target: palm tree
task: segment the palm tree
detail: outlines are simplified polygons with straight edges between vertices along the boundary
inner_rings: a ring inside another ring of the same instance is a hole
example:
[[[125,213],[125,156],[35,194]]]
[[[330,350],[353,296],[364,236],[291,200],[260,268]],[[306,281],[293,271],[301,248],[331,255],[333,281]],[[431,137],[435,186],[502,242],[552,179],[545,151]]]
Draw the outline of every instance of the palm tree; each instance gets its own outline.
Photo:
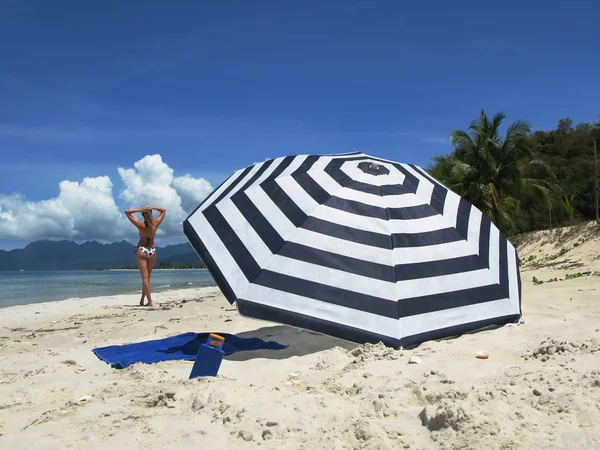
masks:
[[[502,113],[496,113],[491,120],[482,109],[478,119],[470,124],[468,131],[458,130],[452,132],[450,139],[455,150],[449,155],[434,158],[435,166],[432,170],[432,174],[439,177],[448,187],[469,201],[483,212],[498,226],[507,223],[513,223],[512,215],[517,211],[524,196],[535,196],[547,200],[551,193],[551,187],[546,181],[551,174],[549,169],[542,161],[535,159],[530,138],[531,128],[527,122],[515,121],[509,125],[504,136],[500,136],[500,127],[506,116]]]
[[[561,203],[570,220],[570,225],[572,226],[574,222],[574,196],[572,195],[569,197],[565,196],[561,199]]]

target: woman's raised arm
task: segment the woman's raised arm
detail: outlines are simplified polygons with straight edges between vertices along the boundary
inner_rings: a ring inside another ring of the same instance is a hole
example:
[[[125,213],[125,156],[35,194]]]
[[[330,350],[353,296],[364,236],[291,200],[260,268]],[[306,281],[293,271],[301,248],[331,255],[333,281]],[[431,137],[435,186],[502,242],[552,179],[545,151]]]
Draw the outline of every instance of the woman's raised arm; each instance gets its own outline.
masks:
[[[142,211],[143,209],[141,208],[139,209],[129,209],[124,211],[126,215],[126,216],[132,224],[139,228],[144,227],[144,224],[133,216],[134,213],[137,213]]]
[[[165,216],[166,212],[166,208],[154,207],[148,207],[151,209],[156,210],[160,212],[160,214],[157,219],[156,218],[155,224],[157,227],[161,224]]]

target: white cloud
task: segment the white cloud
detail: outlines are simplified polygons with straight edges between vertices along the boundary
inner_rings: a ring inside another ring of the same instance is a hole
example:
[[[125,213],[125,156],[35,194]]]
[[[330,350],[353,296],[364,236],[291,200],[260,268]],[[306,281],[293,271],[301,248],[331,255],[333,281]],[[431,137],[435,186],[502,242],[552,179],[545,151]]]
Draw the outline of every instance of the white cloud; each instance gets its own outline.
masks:
[[[145,156],[134,164],[134,168],[126,169],[119,167],[118,171],[126,188],[121,192],[120,197],[126,201],[131,206],[138,207],[143,204],[167,208],[168,213],[161,231],[168,235],[181,232],[181,224],[191,210],[212,191],[212,187],[207,180],[200,178],[195,178],[188,174],[178,177],[174,177],[174,172],[162,159],[159,154]]]
[[[212,192],[213,188],[209,182],[202,178],[195,178],[188,174],[183,176],[174,178],[173,183],[174,188],[177,190],[182,202],[182,206],[186,213],[190,213],[194,209]]]
[[[110,241],[135,236],[135,229],[124,216],[122,209],[130,207],[139,207],[143,204],[167,208],[167,215],[159,231],[164,236],[178,237],[182,235],[181,223],[190,211],[198,205],[213,189],[208,180],[192,177],[189,173],[175,178],[173,169],[163,162],[160,155],[148,155],[134,163],[134,168],[117,168],[124,187],[118,196],[126,202],[123,208],[118,207],[113,194],[113,184],[108,176],[85,178],[80,182],[65,180],[60,182],[58,197],[36,202],[28,202],[19,194],[6,195],[0,194],[0,239],[15,240],[58,239],[89,240],[93,239]]]
[[[81,240],[92,239],[99,239],[118,236],[122,230],[123,225],[122,218],[112,195],[112,183],[109,177],[104,176],[93,178],[84,178],[82,182],[64,180],[59,183],[59,195],[54,198],[37,202],[27,202],[18,193],[8,196],[0,195],[0,239],[68,238]]]

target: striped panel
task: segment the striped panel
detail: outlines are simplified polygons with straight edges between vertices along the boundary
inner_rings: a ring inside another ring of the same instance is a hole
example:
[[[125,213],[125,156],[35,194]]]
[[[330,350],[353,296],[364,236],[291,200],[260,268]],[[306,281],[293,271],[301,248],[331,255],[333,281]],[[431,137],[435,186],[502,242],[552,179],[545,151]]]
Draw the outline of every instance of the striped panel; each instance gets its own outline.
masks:
[[[211,194],[184,222],[184,232],[229,301],[237,304],[240,313],[252,317],[296,326],[358,342],[382,342],[394,346],[411,344],[472,330],[477,327],[519,321],[521,314],[521,286],[516,251],[494,225],[474,207],[451,191],[422,168],[354,152],[340,155],[307,155],[289,156],[263,162],[237,171]],[[370,173],[364,169],[374,160],[383,169]]]

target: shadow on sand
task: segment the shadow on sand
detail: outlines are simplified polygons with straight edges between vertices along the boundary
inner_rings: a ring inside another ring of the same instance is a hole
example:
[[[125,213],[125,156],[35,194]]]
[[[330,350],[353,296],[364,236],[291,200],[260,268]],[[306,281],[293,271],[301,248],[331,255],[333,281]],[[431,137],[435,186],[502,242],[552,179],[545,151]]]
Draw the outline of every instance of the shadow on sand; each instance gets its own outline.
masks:
[[[302,356],[319,352],[325,350],[331,349],[337,346],[349,350],[358,346],[358,344],[331,337],[306,330],[300,331],[296,328],[280,325],[275,326],[270,326],[244,332],[236,333],[236,336],[247,338],[255,337],[260,338],[266,341],[275,341],[281,344],[288,345],[288,348],[275,351],[271,350],[262,350],[239,352],[225,356],[225,359],[232,361],[245,361],[258,358],[281,360],[297,356]]]

